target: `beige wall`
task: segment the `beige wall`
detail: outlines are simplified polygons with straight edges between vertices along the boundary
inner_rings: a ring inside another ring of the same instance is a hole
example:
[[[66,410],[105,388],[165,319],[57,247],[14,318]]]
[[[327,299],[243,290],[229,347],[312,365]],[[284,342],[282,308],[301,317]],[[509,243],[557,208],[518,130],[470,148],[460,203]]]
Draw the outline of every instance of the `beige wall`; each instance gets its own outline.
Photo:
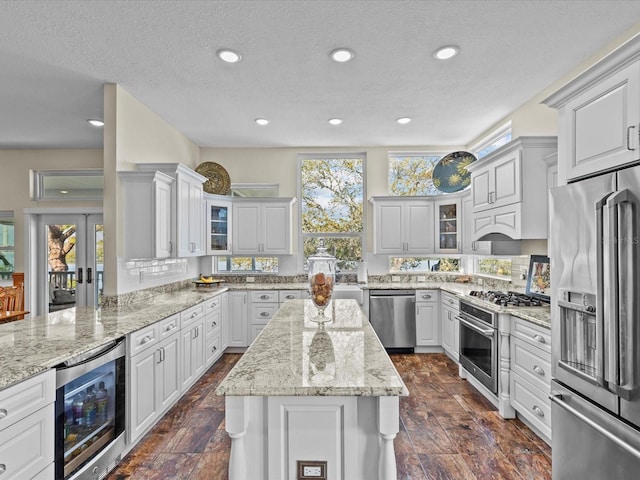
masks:
[[[31,172],[35,170],[96,169],[102,168],[102,149],[83,149],[81,150],[0,150],[0,170],[1,174],[0,191],[0,210],[13,211],[15,216],[15,271],[21,272],[25,270],[25,240],[24,209],[31,208],[64,208],[87,207],[101,207],[103,202],[71,201],[35,201],[32,197],[33,184]]]

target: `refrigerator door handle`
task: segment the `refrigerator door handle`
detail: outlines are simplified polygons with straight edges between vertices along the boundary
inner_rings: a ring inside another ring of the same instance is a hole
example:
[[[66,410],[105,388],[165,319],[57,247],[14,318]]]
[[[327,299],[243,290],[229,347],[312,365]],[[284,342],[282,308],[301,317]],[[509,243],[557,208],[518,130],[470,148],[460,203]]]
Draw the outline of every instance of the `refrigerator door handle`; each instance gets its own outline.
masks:
[[[563,399],[563,395],[558,393],[552,393],[549,397],[551,401],[567,411],[608,439],[613,442],[621,448],[640,460],[640,451],[607,429],[567,403]]]
[[[596,380],[598,384],[605,388],[607,387],[607,383],[605,365],[605,357],[607,353],[604,349],[605,344],[604,339],[604,208],[609,197],[614,193],[610,192],[604,197],[595,203],[596,225],[596,319],[596,351],[598,352],[597,365]]]
[[[621,267],[625,273],[629,267],[634,273],[638,267],[635,242],[637,238],[637,227],[638,203],[635,197],[627,188],[611,195],[607,201],[609,216],[610,231],[615,240],[609,243],[611,265],[610,275],[611,285],[611,328],[610,343],[613,354],[610,369],[610,390],[626,400],[631,400],[636,397],[640,388],[637,381],[635,352],[639,346],[632,341],[630,346],[626,343],[629,337],[633,340],[638,338],[636,330],[635,319],[637,312],[637,295],[634,282],[623,282],[625,288],[632,303],[631,309],[626,308],[620,309],[620,273]],[[633,210],[631,217],[631,238],[621,236],[620,208],[624,204],[629,204]],[[628,254],[625,258],[632,261],[630,267],[627,260],[621,266],[620,251],[624,249]],[[624,334],[621,339],[621,309],[624,313]],[[621,359],[625,363],[621,366]]]

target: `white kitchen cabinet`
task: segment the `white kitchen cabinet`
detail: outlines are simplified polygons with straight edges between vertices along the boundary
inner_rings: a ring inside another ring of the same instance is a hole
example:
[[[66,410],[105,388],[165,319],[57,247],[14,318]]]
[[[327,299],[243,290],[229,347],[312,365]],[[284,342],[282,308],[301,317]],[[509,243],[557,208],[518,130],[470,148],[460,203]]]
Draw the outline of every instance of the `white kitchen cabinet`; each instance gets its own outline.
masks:
[[[459,320],[456,318],[459,313],[459,299],[453,294],[441,291],[441,303],[440,315],[442,326],[442,346],[446,354],[455,361],[459,362]]]
[[[551,387],[551,358],[549,329],[516,317],[512,317],[510,383],[511,403],[521,417],[525,419],[544,440],[550,443],[551,439],[551,402],[549,398]]]
[[[230,255],[232,252],[232,204],[231,199],[216,195],[205,194],[205,219],[206,255]]]
[[[425,197],[400,198],[396,197],[373,197],[371,201],[374,207],[374,254],[425,254],[434,253],[435,249],[434,222],[434,205],[432,199]]]
[[[205,227],[203,184],[207,179],[193,170],[179,163],[147,163],[136,165],[139,171],[158,171],[170,176],[174,179],[172,194],[173,207],[172,232],[175,243],[173,257],[194,257],[206,255],[205,241],[204,237]]]
[[[246,347],[249,345],[248,334],[248,292],[244,291],[230,291],[229,293],[229,347]]]
[[[174,255],[172,225],[173,212],[172,190],[174,182],[173,178],[160,172],[150,171],[128,171],[119,173],[122,187],[123,209],[122,213],[124,230],[123,255],[125,259],[139,259],[166,258]]]
[[[471,219],[465,218],[465,222],[470,222],[470,236],[465,242],[481,240],[507,239],[548,239],[548,201],[547,168],[544,158],[557,150],[557,137],[519,137],[483,158],[471,164],[467,168],[471,173],[473,212]]]
[[[23,480],[39,478],[53,480],[54,445],[55,425],[55,371],[51,370],[28,379],[16,385],[0,391],[0,476],[9,480]]]
[[[131,334],[127,338],[127,367],[129,374],[129,380],[127,400],[128,409],[127,424],[128,443],[133,443],[143,436],[181,395],[180,383],[180,316],[176,314],[163,320]]]
[[[260,291],[251,291],[249,295],[250,300],[249,309],[249,344],[251,344],[273,316],[279,308],[279,290]]]
[[[542,102],[559,110],[559,183],[564,185],[568,181],[623,166],[640,158],[640,38],[634,38],[591,67]]]
[[[222,301],[222,296],[216,296],[204,302],[205,316],[205,368],[211,366],[223,353],[223,334],[222,332],[224,323]]]
[[[259,200],[238,198],[233,200],[233,224],[232,229],[234,241],[232,249],[235,255],[287,255],[292,254],[292,209],[295,199],[289,198],[267,198]]]
[[[180,350],[181,356],[180,369],[181,373],[180,378],[182,392],[188,390],[204,372],[205,368],[205,342],[206,336],[204,306],[201,304],[181,312],[181,337]]]
[[[416,346],[441,346],[441,331],[439,305],[439,290],[419,290],[415,292],[416,304]]]
[[[463,222],[462,220],[461,199],[453,200],[440,200],[434,202],[435,214],[435,232],[436,236],[435,253],[460,253],[462,246],[461,234]]]
[[[230,312],[229,303],[229,292],[225,292],[220,295],[221,301],[221,319],[222,323],[221,334],[221,347],[224,352],[229,345],[229,338],[230,334],[229,323],[229,310]]]
[[[484,241],[473,240],[474,236],[473,229],[474,223],[473,200],[470,196],[462,199],[463,223],[463,246],[462,253],[466,254],[475,255],[491,256],[496,255],[520,255],[520,241],[516,240]]]

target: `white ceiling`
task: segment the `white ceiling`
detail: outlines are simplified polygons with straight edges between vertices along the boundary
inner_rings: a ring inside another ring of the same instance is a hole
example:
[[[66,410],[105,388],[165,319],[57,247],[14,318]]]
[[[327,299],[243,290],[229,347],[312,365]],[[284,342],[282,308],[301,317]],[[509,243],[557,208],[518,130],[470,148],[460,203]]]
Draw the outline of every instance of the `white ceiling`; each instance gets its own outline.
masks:
[[[86,124],[86,119],[103,117],[102,84],[117,83],[201,147],[464,145],[640,21],[640,1],[601,0],[457,1],[226,1],[0,0],[0,148],[74,148],[102,146],[102,132]],[[432,58],[433,49],[445,44],[457,44],[462,51],[457,58],[440,64]],[[354,50],[357,57],[348,64],[330,62],[328,52],[343,45]],[[236,65],[223,64],[214,54],[221,47],[237,49],[244,59]],[[415,118],[409,125],[399,126],[394,120],[404,115]],[[259,116],[272,120],[270,125],[261,128],[252,121]],[[345,119],[337,128],[326,122],[331,116]]]

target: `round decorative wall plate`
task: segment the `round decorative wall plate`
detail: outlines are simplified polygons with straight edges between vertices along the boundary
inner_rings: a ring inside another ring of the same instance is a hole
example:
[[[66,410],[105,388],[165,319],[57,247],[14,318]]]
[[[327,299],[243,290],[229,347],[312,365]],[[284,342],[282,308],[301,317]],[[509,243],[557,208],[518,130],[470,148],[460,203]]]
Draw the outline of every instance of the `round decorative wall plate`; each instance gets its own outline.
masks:
[[[434,186],[443,193],[454,193],[462,190],[470,185],[470,172],[467,171],[466,167],[477,159],[472,153],[462,151],[458,151],[446,155],[434,166],[432,177]]]
[[[203,190],[207,193],[223,195],[228,195],[230,192],[230,178],[228,172],[220,164],[213,162],[204,162],[196,167],[195,171],[208,179],[203,185]]]

